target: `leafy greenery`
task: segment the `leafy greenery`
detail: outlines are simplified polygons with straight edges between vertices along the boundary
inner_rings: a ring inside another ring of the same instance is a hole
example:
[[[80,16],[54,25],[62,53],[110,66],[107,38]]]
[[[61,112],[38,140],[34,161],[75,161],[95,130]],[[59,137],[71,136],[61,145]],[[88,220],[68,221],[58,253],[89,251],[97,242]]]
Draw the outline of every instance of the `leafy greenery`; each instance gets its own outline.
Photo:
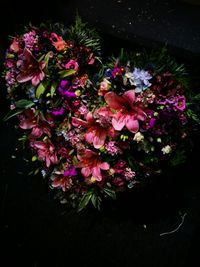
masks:
[[[4,118],[3,120],[6,121],[15,116],[20,114],[25,110],[33,106],[34,104],[33,102],[25,99],[22,99],[16,102],[15,103],[16,108],[8,112],[8,113]]]
[[[84,23],[81,18],[77,15],[75,20],[75,24],[74,25],[70,27],[69,32],[70,38],[76,40],[77,43],[84,45],[90,48],[95,52],[100,50],[100,38],[95,29],[89,28],[87,25],[87,23]]]

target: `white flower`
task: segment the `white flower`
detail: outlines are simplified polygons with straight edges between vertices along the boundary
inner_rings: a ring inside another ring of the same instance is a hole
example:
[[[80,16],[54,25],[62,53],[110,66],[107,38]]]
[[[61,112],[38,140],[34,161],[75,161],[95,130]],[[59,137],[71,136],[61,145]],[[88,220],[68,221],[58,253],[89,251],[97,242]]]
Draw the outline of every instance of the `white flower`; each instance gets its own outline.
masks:
[[[161,150],[163,153],[164,154],[169,154],[172,150],[170,146],[168,145],[166,145],[166,146],[161,149]]]
[[[144,136],[139,132],[137,132],[134,137],[133,140],[137,142],[137,143],[143,141],[144,140]]]

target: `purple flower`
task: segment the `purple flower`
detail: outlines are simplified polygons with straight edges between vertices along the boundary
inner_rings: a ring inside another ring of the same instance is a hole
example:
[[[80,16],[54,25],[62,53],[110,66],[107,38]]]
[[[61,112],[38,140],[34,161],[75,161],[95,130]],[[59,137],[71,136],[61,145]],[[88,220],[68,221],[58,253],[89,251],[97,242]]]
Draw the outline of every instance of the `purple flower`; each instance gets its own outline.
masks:
[[[70,176],[76,176],[77,175],[77,171],[75,167],[73,166],[67,166],[66,171],[65,169],[64,174],[65,178],[66,176],[70,177],[68,176],[72,177]]]
[[[65,110],[63,107],[60,108],[52,111],[52,115],[56,116],[63,115],[63,114]]]
[[[76,96],[75,92],[71,91],[70,92],[71,86],[71,82],[66,80],[62,80],[58,89],[58,90],[62,96],[63,96],[68,99],[75,98]]]

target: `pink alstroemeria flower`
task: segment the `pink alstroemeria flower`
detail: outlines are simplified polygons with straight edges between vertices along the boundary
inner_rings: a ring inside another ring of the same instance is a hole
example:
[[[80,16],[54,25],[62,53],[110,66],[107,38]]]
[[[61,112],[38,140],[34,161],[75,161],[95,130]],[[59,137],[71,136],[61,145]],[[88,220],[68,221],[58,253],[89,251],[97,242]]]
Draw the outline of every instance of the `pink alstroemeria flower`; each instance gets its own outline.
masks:
[[[58,162],[57,154],[56,154],[54,145],[52,144],[50,140],[46,140],[48,141],[36,141],[31,144],[31,145],[37,152],[39,160],[44,161],[45,161],[47,167],[48,167],[52,164],[57,164]]]
[[[44,71],[43,70],[45,67],[45,62],[38,62],[31,52],[31,51],[26,48],[25,47],[22,57],[22,59],[18,60],[17,64],[20,71],[20,72],[16,78],[19,83],[27,82],[27,81],[31,80],[33,86],[36,86],[44,79],[45,75]]]
[[[135,92],[134,90],[131,90],[127,91],[121,96],[116,95],[114,92],[110,92],[106,93],[104,97],[106,102],[111,109],[111,110],[115,110],[112,116],[112,124],[115,130],[121,131],[125,125],[130,132],[135,133],[139,130],[139,124],[138,120],[145,120],[146,116],[139,103],[136,102]]]
[[[68,166],[65,171],[58,171],[56,172],[54,177],[50,179],[54,180],[53,181],[51,186],[55,188],[60,187],[64,192],[72,186],[72,179],[70,179],[74,176],[77,176],[77,172],[74,166]]]
[[[78,168],[82,168],[81,172],[84,177],[86,178],[90,176],[92,173],[92,175],[97,181],[101,181],[102,179],[101,169],[102,170],[109,170],[110,166],[107,162],[101,162],[101,159],[99,155],[91,150],[87,149],[85,149],[81,151],[78,156],[79,163],[77,165]]]
[[[80,119],[75,117],[72,118],[72,122],[76,127],[76,125],[80,125],[88,129],[85,135],[85,138],[88,143],[93,144],[93,146],[97,149],[98,149],[104,145],[106,137],[109,136],[114,136],[115,134],[115,132],[113,128],[110,124],[108,119],[110,118],[108,117],[102,116],[97,110],[94,118],[93,114],[90,112],[88,112],[86,116],[86,121]]]

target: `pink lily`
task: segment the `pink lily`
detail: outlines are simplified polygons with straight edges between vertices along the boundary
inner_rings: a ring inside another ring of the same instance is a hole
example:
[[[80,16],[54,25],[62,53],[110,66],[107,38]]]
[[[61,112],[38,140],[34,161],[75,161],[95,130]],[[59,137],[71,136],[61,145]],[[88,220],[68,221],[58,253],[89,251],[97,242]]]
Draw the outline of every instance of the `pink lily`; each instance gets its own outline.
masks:
[[[32,147],[36,150],[38,155],[38,159],[42,161],[45,161],[47,167],[48,167],[52,164],[57,164],[58,162],[57,154],[56,154],[54,145],[52,144],[50,140],[46,140],[48,141],[36,141],[31,144]]]
[[[29,49],[25,48],[22,57],[22,61],[21,59],[17,61],[18,68],[20,71],[20,72],[16,78],[19,83],[27,82],[27,81],[31,80],[33,86],[36,86],[44,79],[45,75],[44,71],[43,70],[45,67],[46,63],[44,62],[38,62]]]
[[[102,170],[107,170],[111,167],[110,166],[107,162],[101,162],[101,159],[99,155],[93,151],[88,149],[82,150],[80,154],[79,152],[78,158],[79,162],[77,166],[78,168],[82,168],[81,172],[83,176],[87,178],[88,177],[92,174],[92,175],[97,181],[101,181],[102,179],[101,169]]]
[[[95,116],[96,114],[96,118],[94,118],[92,113],[90,112],[87,113],[86,117],[86,121],[80,119],[75,117],[71,118],[74,120],[72,121],[74,125],[80,125],[88,129],[85,135],[85,138],[88,143],[93,144],[93,146],[97,149],[98,149],[104,145],[106,137],[109,136],[114,136],[115,133],[114,130],[110,124],[107,117],[100,115],[98,111],[96,111]]]
[[[51,133],[49,128],[45,122],[41,119],[43,118],[39,118],[40,119],[39,123],[37,120],[38,118],[36,118],[35,113],[35,109],[31,108],[33,109],[28,109],[25,111],[19,116],[20,122],[19,127],[26,130],[28,129],[32,129],[32,131],[30,135],[31,138],[40,138],[42,135],[44,133],[51,137]]]
[[[35,109],[31,108],[32,109],[28,109],[24,111],[20,116],[19,114],[19,118],[20,122],[19,127],[23,129],[31,129],[37,125],[37,123],[35,115]]]
[[[112,124],[115,130],[121,131],[125,125],[130,132],[135,133],[139,130],[139,124],[138,120],[145,120],[146,116],[139,103],[136,102],[135,92],[134,90],[130,90],[125,92],[122,96],[119,96],[113,92],[110,92],[106,93],[104,97],[106,102],[112,111],[113,110],[114,110],[114,114],[112,116]]]

